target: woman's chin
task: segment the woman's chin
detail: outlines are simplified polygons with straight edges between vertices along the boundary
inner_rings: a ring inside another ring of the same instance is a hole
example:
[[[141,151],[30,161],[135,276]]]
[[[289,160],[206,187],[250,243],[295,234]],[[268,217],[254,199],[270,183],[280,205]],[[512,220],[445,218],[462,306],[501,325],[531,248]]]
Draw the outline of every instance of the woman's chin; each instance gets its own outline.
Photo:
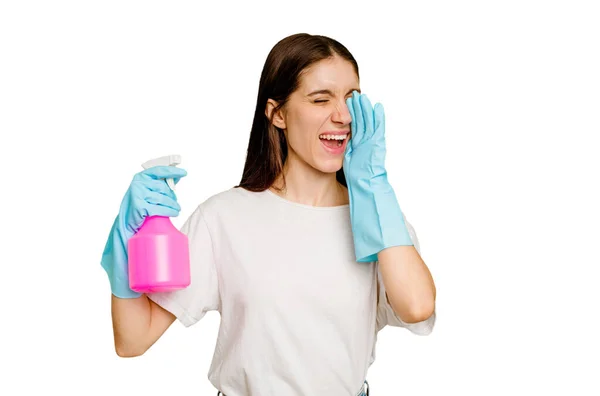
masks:
[[[326,173],[335,173],[341,169],[343,165],[343,161],[340,157],[340,159],[331,159],[323,161],[320,162],[318,168],[321,172]]]

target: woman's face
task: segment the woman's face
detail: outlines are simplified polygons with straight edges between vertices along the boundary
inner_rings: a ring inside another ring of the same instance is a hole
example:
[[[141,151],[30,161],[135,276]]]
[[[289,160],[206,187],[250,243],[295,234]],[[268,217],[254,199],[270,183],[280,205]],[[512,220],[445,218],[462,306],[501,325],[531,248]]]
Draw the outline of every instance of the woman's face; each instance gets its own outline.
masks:
[[[350,135],[351,116],[346,104],[346,99],[352,96],[354,90],[360,91],[358,78],[351,63],[339,57],[335,57],[317,62],[307,69],[301,77],[299,87],[289,98],[286,104],[279,114],[274,117],[274,124],[284,130],[288,144],[288,160],[294,161],[299,159],[319,171],[325,173],[337,172],[342,167],[344,154]]]

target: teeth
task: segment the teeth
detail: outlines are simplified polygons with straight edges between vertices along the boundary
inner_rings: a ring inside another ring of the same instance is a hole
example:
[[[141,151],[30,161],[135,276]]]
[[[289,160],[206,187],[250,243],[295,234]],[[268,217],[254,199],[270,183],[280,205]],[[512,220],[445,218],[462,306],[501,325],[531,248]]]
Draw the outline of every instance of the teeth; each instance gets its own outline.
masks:
[[[320,135],[319,138],[329,140],[342,140],[346,139],[347,135],[347,134],[345,135]]]

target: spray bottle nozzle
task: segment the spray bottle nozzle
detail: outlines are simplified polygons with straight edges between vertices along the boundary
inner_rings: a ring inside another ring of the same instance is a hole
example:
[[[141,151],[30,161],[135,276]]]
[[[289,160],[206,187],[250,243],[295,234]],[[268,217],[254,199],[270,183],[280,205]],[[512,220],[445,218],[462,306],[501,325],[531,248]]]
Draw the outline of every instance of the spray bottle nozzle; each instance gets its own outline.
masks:
[[[181,162],[181,155],[169,155],[158,158],[150,160],[142,164],[143,169],[147,169],[156,166],[178,166]],[[167,183],[172,190],[175,190],[175,185],[174,180],[170,178],[166,180]]]

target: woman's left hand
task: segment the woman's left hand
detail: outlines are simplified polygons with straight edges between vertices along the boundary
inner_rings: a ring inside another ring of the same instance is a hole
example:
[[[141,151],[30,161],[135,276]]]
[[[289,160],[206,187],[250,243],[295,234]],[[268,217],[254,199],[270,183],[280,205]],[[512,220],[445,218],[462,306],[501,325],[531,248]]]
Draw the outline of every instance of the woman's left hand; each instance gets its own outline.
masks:
[[[393,189],[388,180],[385,165],[386,148],[385,143],[385,117],[383,107],[379,102],[373,107],[366,95],[354,91],[351,98],[345,100],[352,118],[351,127],[351,138],[347,145],[343,166],[349,193],[351,222],[354,239],[356,258],[358,262],[371,262],[377,260],[377,253],[388,247],[402,245],[414,245],[405,225],[404,217],[400,208]]]

